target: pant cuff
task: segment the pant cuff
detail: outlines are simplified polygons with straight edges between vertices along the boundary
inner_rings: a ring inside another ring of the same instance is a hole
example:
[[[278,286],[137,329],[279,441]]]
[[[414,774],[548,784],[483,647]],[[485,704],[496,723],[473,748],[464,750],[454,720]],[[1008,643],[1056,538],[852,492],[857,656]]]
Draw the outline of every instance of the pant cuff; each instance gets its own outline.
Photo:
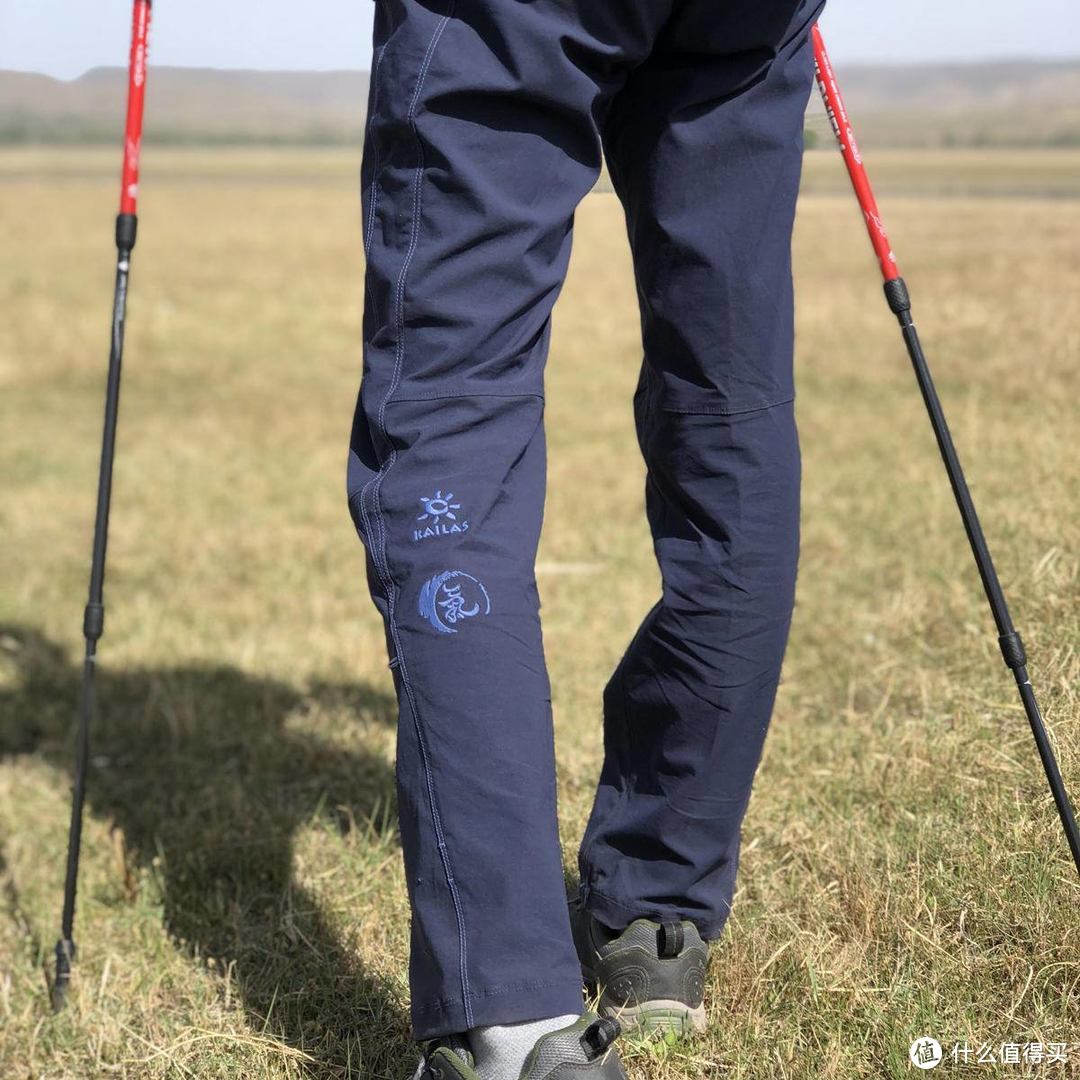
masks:
[[[413,1002],[411,1013],[414,1040],[421,1041],[464,1032],[469,1028],[536,1020],[565,1015],[579,1015],[583,1009],[583,988],[580,980],[572,980],[522,982],[477,991],[470,995],[471,1025],[466,1018],[464,1005],[461,999],[445,999]]]
[[[700,913],[691,913],[672,905],[634,905],[623,902],[582,884],[580,894],[584,908],[600,922],[612,930],[619,931],[625,930],[635,919],[644,918],[656,921],[675,920],[691,922],[696,928],[703,940],[715,940],[721,936],[727,920],[726,916],[716,919],[703,918]]]

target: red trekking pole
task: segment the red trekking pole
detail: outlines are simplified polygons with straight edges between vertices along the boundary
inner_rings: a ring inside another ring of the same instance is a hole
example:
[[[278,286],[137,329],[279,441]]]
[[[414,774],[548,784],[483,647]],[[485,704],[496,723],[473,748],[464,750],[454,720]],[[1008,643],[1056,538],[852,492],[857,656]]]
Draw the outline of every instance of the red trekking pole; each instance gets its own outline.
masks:
[[[120,209],[115,228],[117,260],[103,432],[88,601],[84,614],[83,629],[85,647],[75,772],[63,908],[61,937],[56,946],[56,975],[52,993],[54,1008],[59,1009],[64,1003],[76,950],[73,929],[91,723],[94,715],[94,681],[97,642],[104,630],[103,592],[120,383],[130,259],[136,240],[139,161],[147,67],[147,47],[151,13],[151,0],[135,0],[134,7]]]
[[[855,191],[866,220],[868,232],[882,270],[886,300],[898,320],[997,629],[999,644],[1006,665],[1012,670],[1073,858],[1080,873],[1080,833],[1027,671],[1027,659],[1022,640],[1013,623],[912,317],[910,298],[878,210],[877,204],[820,30],[816,25],[812,32],[817,81]]]

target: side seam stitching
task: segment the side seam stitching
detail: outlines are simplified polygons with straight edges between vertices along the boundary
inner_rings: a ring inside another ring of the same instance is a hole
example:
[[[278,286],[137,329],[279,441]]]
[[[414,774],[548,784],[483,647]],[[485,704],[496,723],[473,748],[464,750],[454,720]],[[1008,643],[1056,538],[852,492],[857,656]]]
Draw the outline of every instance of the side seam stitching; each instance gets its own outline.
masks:
[[[417,735],[433,827],[448,888],[454,908],[459,940],[459,966],[466,1026],[474,1027],[467,964],[467,946],[463,908],[451,865],[435,788],[430,755],[420,714],[405,660],[395,617],[396,589],[388,566],[386,531],[380,500],[381,483],[397,459],[396,449],[390,443],[390,449],[377,474],[360,493],[360,509],[365,531],[371,539],[373,561],[387,599],[387,620],[397,664]],[[402,264],[395,290],[394,319],[396,333],[395,366],[392,378],[377,415],[377,426],[384,441],[389,442],[385,422],[386,410],[399,384],[405,358],[405,319],[404,304],[407,275],[419,241],[423,178],[425,167],[424,148],[416,124],[419,101],[438,43],[455,10],[456,0],[450,0],[447,10],[435,28],[417,76],[417,83],[406,114],[417,148],[417,165],[413,178],[413,216],[409,246]],[[366,494],[370,497],[372,514],[378,527],[378,536],[373,535],[365,501]]]

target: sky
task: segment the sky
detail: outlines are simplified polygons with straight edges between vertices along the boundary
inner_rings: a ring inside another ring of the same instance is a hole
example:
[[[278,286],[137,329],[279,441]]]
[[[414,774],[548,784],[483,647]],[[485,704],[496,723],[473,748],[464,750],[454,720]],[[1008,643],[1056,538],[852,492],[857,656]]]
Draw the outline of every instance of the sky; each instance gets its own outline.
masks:
[[[832,0],[822,23],[834,58],[855,61],[975,60],[996,57],[1080,57],[1080,3],[1076,0],[909,0],[889,4],[878,0]],[[373,0],[321,0],[317,3],[285,0],[155,0],[152,60],[161,65],[300,70],[366,69],[369,64]],[[131,0],[0,0],[0,68],[39,72],[72,79],[93,66],[125,65],[131,13]]]

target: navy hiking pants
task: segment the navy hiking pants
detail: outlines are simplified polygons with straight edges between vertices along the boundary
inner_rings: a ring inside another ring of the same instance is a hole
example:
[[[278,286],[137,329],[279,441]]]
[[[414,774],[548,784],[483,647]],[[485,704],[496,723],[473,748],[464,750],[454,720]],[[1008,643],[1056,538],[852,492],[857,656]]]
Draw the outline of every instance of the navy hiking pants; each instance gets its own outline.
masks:
[[[689,918],[710,938],[720,934],[732,896],[742,820],[772,709],[793,604],[798,538],[799,453],[793,411],[791,233],[801,166],[803,116],[813,76],[808,33],[822,0],[376,0],[374,59],[363,175],[366,288],[364,368],[347,473],[350,508],[366,550],[370,590],[384,619],[400,709],[397,773],[401,832],[412,912],[412,1018],[416,1037],[581,1011],[581,980],[569,929],[557,826],[554,746],[534,569],[545,491],[544,370],[552,309],[568,265],[574,208],[596,182],[604,155],[626,214],[640,302],[644,360],[634,406],[647,471],[646,504],[663,580],[663,593],[630,644],[604,695],[606,759],[579,863],[588,909],[616,929],[638,916]]]

